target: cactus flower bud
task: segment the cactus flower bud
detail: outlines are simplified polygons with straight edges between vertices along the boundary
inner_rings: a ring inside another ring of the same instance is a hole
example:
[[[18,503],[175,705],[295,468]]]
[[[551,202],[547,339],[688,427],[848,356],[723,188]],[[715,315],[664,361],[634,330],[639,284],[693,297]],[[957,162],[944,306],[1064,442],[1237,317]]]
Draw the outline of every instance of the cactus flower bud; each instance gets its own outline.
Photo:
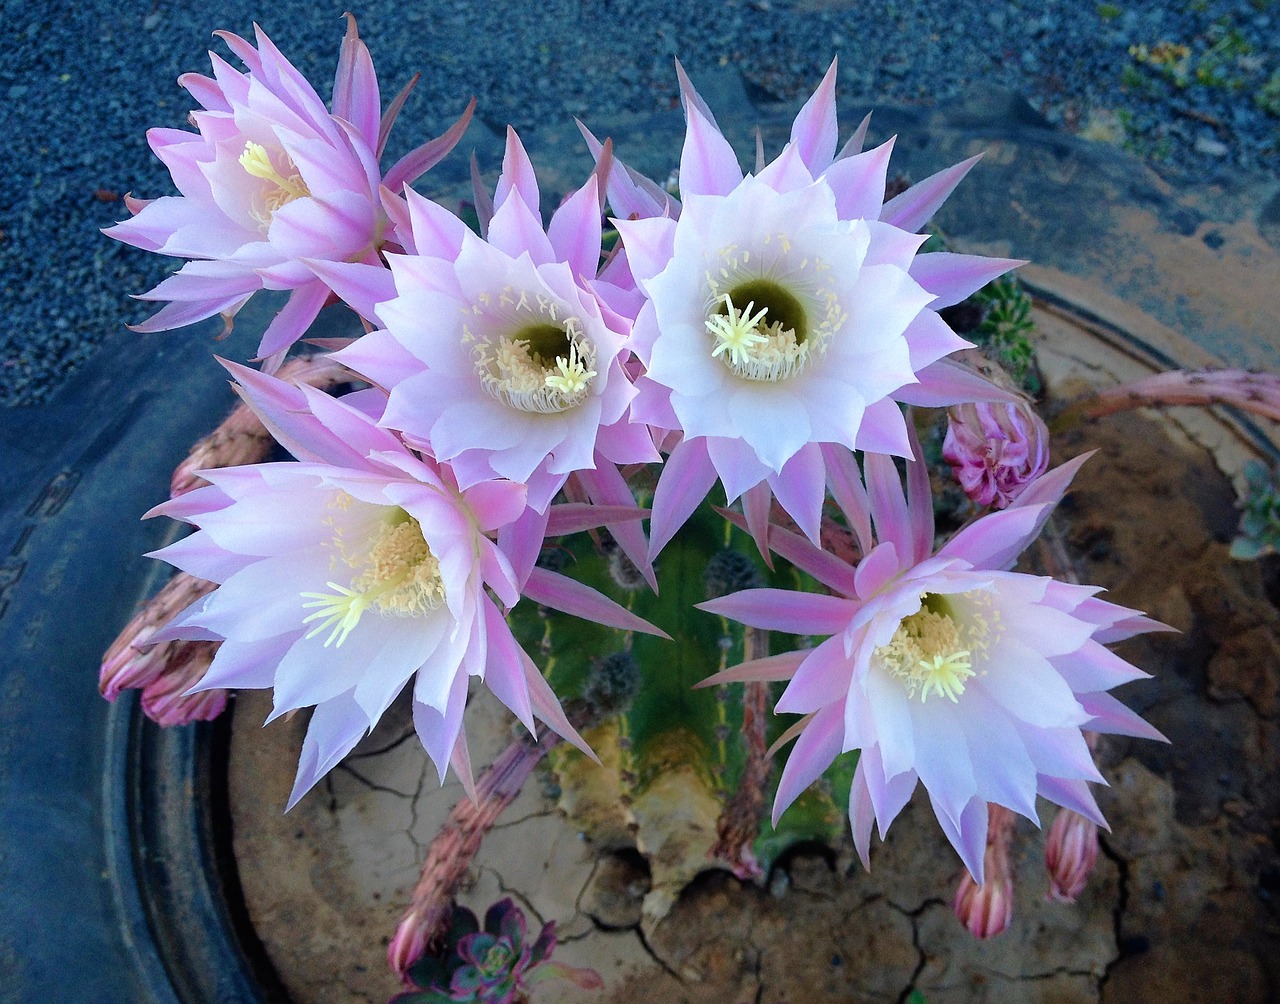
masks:
[[[984,864],[985,882],[979,886],[967,871],[957,888],[953,907],[957,917],[976,938],[983,939],[990,938],[1004,931],[1011,921],[1013,908],[1013,881],[1009,856],[1013,825],[1015,818],[1010,810],[995,804],[989,804],[989,812],[987,842]]]
[[[1046,839],[1045,861],[1050,880],[1050,888],[1046,898],[1068,903],[1073,903],[1084,889],[1097,860],[1099,847],[1096,824],[1073,810],[1061,809],[1057,814]]]
[[[432,937],[442,938],[447,924],[451,903],[443,903],[437,906],[435,912],[428,917],[420,905],[415,903],[402,917],[387,948],[388,964],[392,971],[404,978],[407,985],[413,985],[407,974],[414,963],[423,956]]]
[[[951,407],[948,412],[949,424],[943,446],[943,455],[968,497],[977,504],[1004,508],[1017,497],[1029,483],[1045,472],[1049,461],[1049,432],[1029,401],[1016,403],[970,403]]]
[[[214,718],[226,707],[226,690],[212,690],[188,696],[186,692],[203,678],[216,650],[216,643],[205,641],[169,641],[152,644],[151,639],[157,631],[193,602],[213,589],[215,584],[179,572],[132,619],[104,655],[100,671],[100,691],[106,699],[113,700],[125,689],[141,689],[143,713],[161,725],[173,725]]]
[[[141,703],[144,714],[161,726],[182,725],[195,721],[208,721],[214,719],[225,709],[228,693],[225,689],[213,689],[192,694],[186,692],[203,679],[211,664],[219,643],[207,641],[173,641],[156,646],[162,653],[163,664],[158,675],[141,689]]]

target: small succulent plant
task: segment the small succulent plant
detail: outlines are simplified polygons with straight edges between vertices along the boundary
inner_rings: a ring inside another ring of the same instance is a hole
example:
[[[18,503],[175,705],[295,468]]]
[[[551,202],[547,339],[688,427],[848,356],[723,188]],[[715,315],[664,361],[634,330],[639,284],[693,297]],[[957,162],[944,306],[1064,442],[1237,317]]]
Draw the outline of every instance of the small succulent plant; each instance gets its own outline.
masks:
[[[556,944],[554,921],[545,924],[535,941],[529,943],[525,914],[507,897],[487,909],[482,930],[475,914],[465,907],[455,906],[450,926],[437,950],[424,953],[407,971],[416,988],[395,996],[390,1004],[522,1004],[528,1000],[532,985],[547,979],[566,979],[583,989],[597,989],[604,984],[596,971],[549,961]]]
[[[977,329],[966,335],[988,351],[994,360],[1006,369],[1020,388],[1033,396],[1039,395],[1043,388],[1036,364],[1034,348],[1029,340],[1035,326],[1030,314],[1031,300],[1016,277],[1008,276],[989,283],[975,294],[973,298],[986,308],[985,316]]]
[[[1280,472],[1270,470],[1262,461],[1252,460],[1245,465],[1246,496],[1241,500],[1242,512],[1239,535],[1231,544],[1231,556],[1239,559],[1253,559],[1280,549]]]

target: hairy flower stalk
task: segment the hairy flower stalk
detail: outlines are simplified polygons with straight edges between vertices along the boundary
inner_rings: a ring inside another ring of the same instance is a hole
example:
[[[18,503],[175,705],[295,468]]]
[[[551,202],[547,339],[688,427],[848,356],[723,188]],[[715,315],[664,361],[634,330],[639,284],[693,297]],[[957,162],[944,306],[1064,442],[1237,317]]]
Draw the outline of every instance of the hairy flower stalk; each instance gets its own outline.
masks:
[[[1119,386],[1098,391],[1073,405],[1055,420],[1055,426],[1060,426],[1074,416],[1093,418],[1141,407],[1176,405],[1228,405],[1280,422],[1280,375],[1233,369],[1195,371],[1179,370],[1164,372]]]
[[[409,984],[408,970],[419,957],[443,937],[453,912],[454,900],[485,837],[518,794],[537,764],[561,739],[555,732],[540,727],[536,734],[518,737],[497,757],[476,782],[469,798],[460,799],[431,843],[409,904],[388,947],[388,965]],[[579,699],[567,703],[566,717],[573,729],[586,730],[626,710],[634,696],[639,673],[630,657],[614,664],[612,673],[597,674]]]
[[[986,940],[1006,930],[1012,918],[1014,889],[1013,878],[1010,862],[1010,852],[1015,816],[1011,811],[997,804],[990,804],[988,816],[987,841],[984,862],[984,881],[980,884],[966,871],[957,888],[953,905],[956,916],[975,937]]]
[[[388,965],[409,984],[408,969],[444,931],[452,914],[454,897],[466,879],[472,862],[486,836],[508,805],[515,800],[534,768],[560,740],[559,735],[541,728],[537,739],[522,736],[511,743],[476,782],[474,799],[464,797],[455,805],[446,822],[431,842],[410,902],[388,947]]]
[[[100,691],[107,700],[114,701],[124,689],[140,689],[144,714],[163,726],[211,720],[225,710],[227,690],[215,689],[189,695],[187,691],[201,682],[211,663],[218,645],[207,641],[152,641],[153,636],[183,610],[214,589],[215,584],[180,571],[133,617],[104,654],[100,671]]]
[[[717,821],[717,841],[708,853],[708,857],[727,862],[740,880],[758,879],[764,874],[752,850],[759,835],[765,804],[765,792],[773,767],[767,740],[769,687],[767,683],[752,681],[745,684],[742,702],[743,718],[741,733],[746,752],[746,761],[736,790],[723,809]],[[751,661],[768,653],[768,632],[748,628],[744,640],[744,658]]]

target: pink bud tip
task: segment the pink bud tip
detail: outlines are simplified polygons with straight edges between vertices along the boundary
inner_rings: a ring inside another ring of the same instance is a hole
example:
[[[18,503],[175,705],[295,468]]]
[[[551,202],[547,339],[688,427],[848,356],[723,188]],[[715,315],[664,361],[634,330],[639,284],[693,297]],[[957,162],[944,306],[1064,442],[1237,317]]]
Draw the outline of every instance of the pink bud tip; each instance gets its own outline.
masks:
[[[407,971],[425,953],[428,935],[419,912],[411,908],[402,918],[388,946],[387,957],[389,967],[405,981],[406,985],[412,984]]]
[[[989,804],[988,833],[983,867],[985,882],[980,885],[966,871],[957,889],[954,902],[954,910],[957,917],[975,937],[985,940],[1006,930],[1012,919],[1014,890],[1010,860],[1010,847],[1015,817],[1011,811],[999,805]]]
[[[966,871],[957,889],[954,905],[956,916],[976,938],[985,939],[995,936],[1006,930],[1012,920],[1013,902],[1013,886],[1011,878],[1006,876],[1002,879],[992,878],[982,885],[978,885]]]
[[[1055,818],[1046,840],[1045,861],[1050,880],[1050,888],[1046,898],[1068,903],[1074,902],[1084,889],[1097,860],[1099,847],[1096,824],[1072,810],[1061,809]]]
[[[144,713],[163,726],[215,718],[225,708],[226,691],[212,691],[187,697],[183,695],[204,678],[218,645],[210,642],[180,642],[150,643],[155,633],[194,601],[214,588],[214,584],[179,572],[132,619],[104,655],[100,670],[100,692],[111,702],[125,689],[141,689]]]

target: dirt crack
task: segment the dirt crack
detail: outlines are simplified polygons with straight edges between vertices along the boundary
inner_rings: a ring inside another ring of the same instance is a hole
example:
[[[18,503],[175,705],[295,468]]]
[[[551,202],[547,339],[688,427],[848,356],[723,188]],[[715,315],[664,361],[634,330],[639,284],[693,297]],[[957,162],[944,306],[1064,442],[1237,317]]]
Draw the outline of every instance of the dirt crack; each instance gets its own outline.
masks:
[[[417,857],[424,856],[427,847],[416,836],[419,827],[420,809],[423,799],[423,792],[426,784],[428,769],[424,760],[418,780],[417,788],[411,802],[410,809],[411,814],[410,823],[407,834],[414,848]]]
[[[508,829],[536,819],[548,818],[556,814],[558,810],[552,808],[548,808],[533,812],[519,818],[497,823],[491,828],[491,832]]]
[[[683,986],[687,982],[682,975],[665,960],[661,956],[653,947],[648,940],[639,924],[632,928],[642,948],[654,961],[659,967]]]
[[[1123,919],[1129,903],[1130,893],[1129,864],[1111,845],[1102,832],[1098,833],[1099,848],[1104,856],[1115,864],[1118,876],[1117,883],[1117,901],[1113,913],[1114,936],[1117,954],[1107,964],[1097,983],[1097,988],[1100,999],[1115,966],[1125,957],[1123,934]]]
[[[927,963],[927,957],[920,940],[919,918],[928,908],[945,905],[943,900],[936,898],[929,898],[913,910],[908,910],[888,900],[890,907],[902,913],[910,920],[912,932],[912,944],[918,955],[917,963],[908,983],[898,996],[896,1004],[907,1004]]]
[[[399,798],[411,800],[415,799],[416,793],[407,792],[379,784],[366,777],[345,761],[334,767],[334,773],[341,771],[372,791],[388,794]]]
[[[411,728],[406,730],[399,736],[383,746],[373,749],[366,749],[358,748],[346,756],[345,761],[366,759],[386,754],[396,749],[408,740],[416,735],[416,731]]]
[[[502,894],[518,901],[525,913],[535,918],[539,925],[545,925],[546,920],[526,895],[519,890],[508,886],[499,872],[494,868],[487,866],[482,866],[476,871],[488,871],[493,875]]]

